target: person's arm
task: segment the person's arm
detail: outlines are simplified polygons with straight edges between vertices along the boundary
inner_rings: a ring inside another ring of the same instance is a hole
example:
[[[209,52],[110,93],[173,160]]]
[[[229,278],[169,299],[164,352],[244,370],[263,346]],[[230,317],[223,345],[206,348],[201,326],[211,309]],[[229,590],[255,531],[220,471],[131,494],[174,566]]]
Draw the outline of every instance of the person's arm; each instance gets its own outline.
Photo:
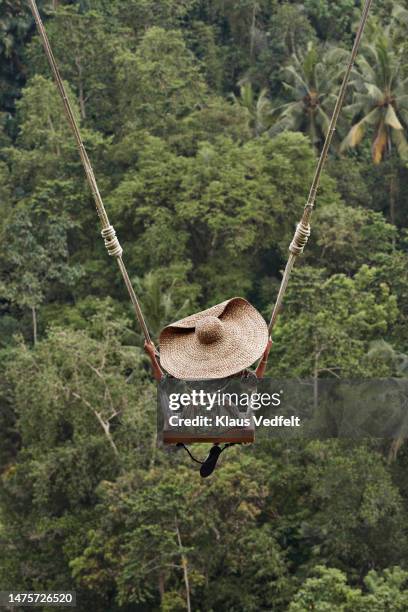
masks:
[[[154,378],[158,381],[162,379],[164,375],[162,370],[157,359],[155,345],[151,342],[152,343],[145,342],[144,347],[145,352],[149,357],[151,362],[153,373]]]
[[[259,363],[256,369],[255,373],[258,379],[260,379],[264,377],[269,355],[273,342],[271,338],[268,341],[266,348],[260,362]]]

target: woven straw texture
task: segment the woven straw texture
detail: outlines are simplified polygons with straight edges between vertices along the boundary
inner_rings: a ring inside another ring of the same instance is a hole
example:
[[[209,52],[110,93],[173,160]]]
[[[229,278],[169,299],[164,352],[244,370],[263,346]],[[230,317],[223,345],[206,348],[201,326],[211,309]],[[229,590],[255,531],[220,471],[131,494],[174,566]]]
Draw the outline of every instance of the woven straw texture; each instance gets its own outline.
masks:
[[[268,331],[266,323],[258,311],[243,298],[236,297],[174,323],[164,328],[160,335],[160,363],[168,373],[177,378],[191,380],[221,378],[231,376],[252,365],[264,352],[268,339]]]

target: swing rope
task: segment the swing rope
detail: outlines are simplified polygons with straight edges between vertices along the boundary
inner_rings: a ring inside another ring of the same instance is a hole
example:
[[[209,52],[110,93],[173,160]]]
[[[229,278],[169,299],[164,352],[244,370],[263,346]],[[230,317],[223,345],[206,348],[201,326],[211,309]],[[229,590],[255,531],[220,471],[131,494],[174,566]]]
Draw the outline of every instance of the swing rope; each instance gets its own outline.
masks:
[[[328,129],[322,151],[317,165],[307,201],[301,220],[297,226],[293,239],[289,247],[289,256],[282,279],[276,302],[274,306],[269,325],[269,334],[271,335],[273,329],[280,311],[293,267],[298,256],[302,254],[310,236],[311,232],[310,222],[321,178],[322,173],[336,127],[340,112],[343,105],[351,72],[356,58],[371,6],[373,0],[366,0],[365,3],[351,54],[342,83],[333,113]]]
[[[46,56],[60,95],[68,122],[75,139],[87,180],[93,196],[102,228],[101,234],[109,255],[115,257],[127,289],[137,317],[145,338],[146,343],[153,345],[151,337],[141,309],[140,304],[133,287],[125,265],[122,258],[123,250],[116,235],[114,228],[110,223],[102,198],[100,194],[92,166],[85,148],[78,125],[75,119],[54,55],[35,0],[28,0]]]

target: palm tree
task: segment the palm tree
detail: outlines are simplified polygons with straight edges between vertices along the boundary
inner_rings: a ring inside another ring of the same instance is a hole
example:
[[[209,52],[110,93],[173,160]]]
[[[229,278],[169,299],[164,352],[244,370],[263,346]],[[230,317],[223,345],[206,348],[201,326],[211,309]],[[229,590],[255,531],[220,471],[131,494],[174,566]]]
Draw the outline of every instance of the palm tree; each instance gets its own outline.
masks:
[[[171,321],[187,316],[190,304],[189,300],[184,300],[180,306],[176,304],[175,296],[176,280],[166,287],[163,287],[164,283],[159,273],[150,271],[142,278],[136,278],[134,283],[141,298],[143,309],[148,315],[149,326],[154,335],[157,336],[162,328]]]
[[[327,133],[331,115],[336,100],[338,85],[344,71],[344,60],[346,53],[343,49],[333,48],[322,55],[314,44],[310,42],[304,55],[292,54],[292,63],[283,69],[283,87],[290,98],[288,102],[274,109],[278,120],[272,131],[277,132],[287,129],[297,131],[302,131],[308,134],[314,146],[318,147]]]
[[[341,146],[342,150],[358,147],[368,132],[372,140],[372,159],[374,164],[378,164],[391,155],[394,149],[403,160],[408,157],[408,145],[405,132],[408,121],[408,94],[406,90],[408,82],[403,61],[401,38],[401,25],[408,13],[400,7],[396,7],[391,24],[385,29],[375,24],[371,24],[371,40],[364,46],[356,64],[351,84],[354,90],[354,102],[344,109],[354,118],[354,123]],[[395,224],[396,213],[395,208],[398,190],[397,181],[397,170],[394,166],[389,178],[390,210],[390,221]]]
[[[408,79],[403,77],[403,66],[398,49],[393,49],[392,40],[388,31],[378,31],[373,41],[365,45],[361,54],[357,61],[351,85],[354,89],[354,102],[345,108],[345,113],[350,113],[356,120],[342,144],[342,149],[353,148],[359,145],[366,134],[366,128],[370,127],[370,134],[372,134],[372,159],[375,164],[379,164],[395,146],[400,156],[405,156],[408,152],[408,147],[405,135],[405,127],[408,123],[408,95],[406,91]]]
[[[251,82],[246,80],[239,83],[240,89],[240,96],[238,97],[232,94],[233,101],[246,110],[248,126],[255,136],[259,136],[270,128],[273,122],[273,110],[271,102],[268,97],[266,88],[262,89],[257,98],[253,89]]]

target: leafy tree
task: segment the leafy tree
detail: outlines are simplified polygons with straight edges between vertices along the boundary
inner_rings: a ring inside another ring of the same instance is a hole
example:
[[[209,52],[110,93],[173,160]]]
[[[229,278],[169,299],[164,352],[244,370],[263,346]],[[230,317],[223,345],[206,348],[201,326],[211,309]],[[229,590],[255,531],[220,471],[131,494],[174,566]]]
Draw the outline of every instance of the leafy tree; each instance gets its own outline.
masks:
[[[396,612],[402,611],[408,604],[408,598],[407,581],[408,577],[407,572],[397,566],[386,570],[381,573],[374,570],[370,571],[364,580],[368,593],[363,599],[363,604],[360,609],[364,610],[363,606],[376,612],[388,607]]]
[[[312,442],[307,449],[308,463],[306,477],[311,486],[309,494],[309,504],[316,509],[306,517],[301,529],[303,538],[313,538],[314,545],[309,563],[313,565],[315,556],[329,566],[335,566],[351,572],[355,579],[364,574],[372,567],[385,568],[392,566],[405,554],[406,542],[400,531],[404,523],[405,509],[399,492],[393,482],[384,458],[374,450],[377,443],[357,441],[353,443],[346,440],[330,440],[323,442]]]
[[[324,40],[344,40],[348,41],[351,37],[350,32],[352,28],[353,22],[357,17],[358,13],[355,7],[356,4],[354,0],[340,0],[340,2],[332,3],[328,0],[305,0],[304,6],[306,13],[315,27],[320,38]]]
[[[6,217],[9,212],[11,197],[10,172],[6,163],[1,161],[0,162],[0,198],[2,202],[2,208],[4,217]]]
[[[0,72],[0,94],[1,108],[9,112],[13,111],[15,99],[18,97],[20,88],[23,86],[25,78],[24,69],[22,58],[24,45],[28,37],[31,26],[31,17],[27,6],[20,0],[13,1],[9,0],[5,0],[1,3],[0,10],[0,63],[1,67]]]
[[[199,60],[202,73],[205,77],[208,84],[213,92],[222,93],[223,89],[223,79],[225,67],[224,65],[222,49],[217,43],[217,29],[212,25],[206,23],[200,20],[190,21],[189,29],[184,29],[183,33],[188,47]]]
[[[231,83],[237,83],[240,75],[253,66],[258,52],[263,45],[264,38],[263,25],[265,17],[270,11],[270,2],[263,0],[240,0],[236,2],[232,0],[216,0],[212,9],[217,22],[222,24],[222,38],[227,56],[226,66]],[[235,41],[239,41],[238,46]]]
[[[75,6],[60,6],[47,24],[47,32],[62,75],[68,82],[77,95],[80,116],[83,121],[89,119],[91,125],[109,131],[115,130],[119,122],[116,118],[115,108],[117,101],[115,83],[112,73],[115,58],[122,50],[128,31],[119,27],[117,23],[94,11],[84,12]],[[49,76],[50,70],[39,37],[35,37],[29,46],[27,54],[31,74]],[[63,115],[60,101],[55,104],[58,112]]]
[[[178,134],[171,139],[172,144],[180,153],[189,157],[196,155],[200,142],[206,141],[215,144],[219,137],[221,130],[225,137],[229,137],[236,143],[246,142],[253,136],[252,125],[252,120],[245,106],[217,96],[207,97],[206,102],[182,120],[178,127]]]
[[[407,344],[407,317],[408,311],[407,307],[408,293],[407,277],[404,273],[407,263],[407,256],[405,252],[397,251],[393,253],[383,257],[381,263],[377,268],[376,279],[376,284],[386,283],[390,288],[393,294],[397,296],[398,302],[398,317],[391,331],[390,338],[393,346],[400,352],[405,353]]]
[[[281,4],[273,3],[271,10],[266,11],[266,15],[263,35],[260,41],[256,62],[248,72],[248,76],[259,88],[268,87],[273,97],[281,93],[282,85],[282,67],[291,62],[293,54],[303,55],[307,50],[308,44],[316,45],[318,42],[315,30],[302,10],[299,10],[299,5],[285,3]]]
[[[22,97],[17,103],[17,108],[19,123],[19,132],[16,143],[17,147],[6,148],[11,164],[11,180],[20,197],[30,192],[43,181],[49,179],[66,178],[66,168],[68,163],[72,169],[72,160],[77,153],[73,139],[70,133],[58,94],[52,81],[41,76],[35,76],[24,89]],[[66,84],[68,95],[73,106],[73,111],[78,119],[79,113],[71,88]]]
[[[190,158],[174,154],[160,139],[139,135],[137,150],[133,153],[135,162],[108,200],[116,218],[123,220],[123,225],[118,225],[127,252],[133,267],[142,276],[144,270],[168,267],[168,278],[174,278],[172,270],[177,271],[177,280],[183,268],[190,285],[191,299],[195,300],[201,288],[205,304],[209,300],[224,299],[226,282],[231,292],[241,292],[250,287],[261,263],[262,254],[284,249],[285,254],[292,232],[292,224],[302,208],[306,194],[306,184],[313,170],[313,156],[305,137],[293,134],[284,134],[272,140],[267,137],[241,145],[228,138],[216,137],[213,144],[201,143],[195,156]],[[322,206],[329,199],[334,199],[333,183],[325,180],[321,195]],[[140,236],[135,243],[134,232]]]
[[[336,180],[336,184],[337,190],[345,203],[349,206],[361,206],[365,208],[370,208],[378,210],[375,206],[378,197],[377,190],[371,188],[367,175],[372,169],[371,160],[367,162],[359,161],[353,156],[335,157],[328,160],[326,168],[330,176]],[[375,190],[376,198],[373,197]]]
[[[182,269],[189,270],[189,254],[186,248],[187,236],[184,228],[180,228],[175,213],[175,203],[180,199],[180,185],[186,170],[186,160],[172,152],[169,146],[161,139],[145,133],[139,133],[136,148],[133,139],[122,144],[118,153],[130,167],[128,171],[123,173],[121,182],[111,193],[107,201],[114,217],[118,219],[118,230],[133,271],[140,277],[153,268],[166,270],[171,283],[174,278],[171,272],[173,268],[178,278]]]
[[[326,268],[332,273],[356,273],[361,266],[365,264],[371,266],[383,263],[384,256],[393,252],[397,233],[395,227],[385,221],[383,215],[361,208],[354,208],[338,203],[318,207],[313,222],[313,237],[310,241],[309,249],[305,251],[304,260],[315,265],[324,262]],[[376,248],[372,248],[372,244],[376,244]]]
[[[158,3],[153,0],[130,0],[127,4],[126,11],[121,10],[120,2],[116,4],[117,15],[119,19],[126,27],[130,26],[138,36],[142,36],[150,27],[157,27],[167,29],[176,29],[183,25],[183,22],[194,9],[198,2],[197,0],[164,0]]]
[[[2,535],[2,555],[0,575],[4,588],[11,581],[20,587],[35,589],[49,585],[73,585],[68,565],[69,559],[80,552],[86,533],[91,528],[96,486],[104,479],[112,479],[118,473],[120,458],[131,444],[131,455],[147,456],[142,449],[145,443],[150,449],[154,419],[140,426],[146,415],[142,410],[133,411],[138,401],[146,402],[147,386],[141,392],[136,377],[131,385],[127,381],[129,371],[140,368],[140,351],[122,345],[126,321],[111,322],[106,309],[91,320],[88,332],[55,330],[31,352],[24,343],[9,354],[6,362],[7,379],[13,387],[14,408],[22,449],[19,461],[3,472],[0,493],[2,512],[6,512],[7,531]],[[83,592],[79,595],[83,609],[87,609],[87,594]],[[23,577],[19,570],[23,561],[27,567]],[[56,558],[51,551],[57,549],[61,552]],[[2,573],[6,563],[7,573]]]
[[[306,51],[308,44],[317,45],[316,31],[311,25],[304,12],[299,10],[299,6],[288,4],[277,4],[274,13],[270,15],[268,26],[268,30],[270,37],[269,43],[274,50],[279,53],[281,66],[295,53],[301,53]]]
[[[41,76],[36,76],[28,83],[18,104],[19,132],[15,145],[6,147],[9,170],[8,175],[9,207],[17,205],[23,210],[38,207],[56,226],[62,218],[66,228],[70,225],[76,232],[75,240],[71,240],[74,232],[70,232],[70,253],[78,253],[79,263],[85,264],[84,269],[91,269],[95,275],[95,267],[89,260],[90,244],[94,248],[94,238],[91,244],[89,228],[92,223],[96,231],[97,223],[90,193],[87,187],[75,143],[66,121],[58,95],[53,82]],[[84,139],[97,173],[100,158],[106,144],[102,137],[94,132],[83,130]],[[79,109],[69,85],[65,84],[77,121],[80,119]],[[89,291],[90,283],[87,277],[86,293]],[[102,274],[97,278],[104,278]]]
[[[297,135],[283,135],[273,140],[266,138],[248,142],[241,147],[226,139],[219,139],[215,146],[203,143],[194,159],[190,160],[189,169],[182,182],[176,210],[190,237],[190,247],[198,281],[205,287],[205,302],[216,300],[224,295],[226,284],[231,294],[247,292],[250,288],[262,254],[273,249],[277,251],[281,244],[286,251],[292,229],[290,220],[296,210],[301,210],[302,190],[313,163],[311,152],[305,140]],[[274,202],[274,210],[272,215],[270,202]],[[301,149],[304,156],[298,156]]]
[[[192,609],[210,609],[215,606],[253,610],[267,606],[272,597],[277,603],[287,587],[285,559],[273,534],[266,524],[260,529],[258,522],[267,501],[267,489],[261,484],[265,482],[266,471],[259,462],[248,457],[241,463],[229,462],[221,473],[221,479],[212,487],[203,486],[197,489],[195,472],[183,465],[173,466],[179,458],[168,459],[173,465],[164,472],[156,467],[144,475],[138,472],[125,475],[114,484],[106,484],[101,487],[101,528],[89,534],[90,542],[83,554],[72,562],[74,573],[81,584],[96,588],[106,588],[106,575],[103,570],[108,562],[110,578],[117,582],[118,600],[124,605],[130,602],[153,606],[173,598],[186,600],[186,584],[189,585]],[[254,552],[251,565],[244,562],[245,552],[248,548]],[[256,589],[254,580],[257,576],[266,578],[265,584]],[[216,577],[218,586],[216,591],[205,586]],[[219,544],[215,548],[208,539],[208,532]],[[250,478],[253,473],[258,473],[257,484]],[[116,509],[107,513],[107,507]],[[263,552],[258,556],[259,545]],[[124,518],[128,526],[124,530]]]
[[[67,234],[69,227],[69,222],[65,216],[50,218],[44,210],[32,206],[31,209],[19,210],[14,214],[3,228],[3,241],[4,249],[0,281],[0,296],[23,308],[30,308],[32,315],[32,333],[34,344],[37,340],[37,310],[44,301],[47,293],[57,284],[67,287],[74,285],[80,274],[80,269],[70,264],[68,255]]]
[[[352,279],[340,273],[329,277],[324,269],[318,270],[304,266],[294,272],[294,276],[285,303],[285,311],[282,320],[275,333],[275,352],[272,356],[272,371],[275,376],[312,376],[316,379],[322,375],[337,376],[344,378],[375,376],[375,371],[368,369],[363,359],[368,349],[369,343],[380,335],[386,336],[397,317],[398,313],[396,296],[391,294],[389,286],[383,282],[376,290],[371,287],[377,271],[364,264]]]
[[[153,27],[146,32],[135,53],[128,51],[117,55],[116,61],[118,85],[121,93],[119,111],[122,115],[126,127],[133,123],[141,127],[149,129],[155,134],[162,135],[176,131],[178,120],[183,118],[205,99],[206,87],[195,58],[187,48],[180,33],[176,31],[167,31],[158,27]]]
[[[374,570],[370,571],[363,581],[370,592],[366,594],[359,589],[353,588],[348,585],[346,575],[338,569],[324,567],[320,565],[314,568],[314,576],[307,579],[292,601],[289,607],[289,612],[305,612],[313,607],[315,611],[323,612],[330,609],[334,612],[351,612],[366,611],[379,612],[386,609],[395,612],[402,611],[408,602],[408,594],[405,586],[408,574],[398,567],[387,570],[382,575]]]
[[[200,481],[195,465],[183,450],[157,448],[155,391],[139,332],[119,274],[98,240],[95,214],[78,156],[26,2],[0,2],[0,217],[0,348],[0,590],[77,590],[79,610],[203,611],[316,610],[359,612],[407,609],[406,540],[408,447],[403,437],[365,442],[258,439],[254,446],[227,449],[211,479]],[[38,3],[109,212],[124,248],[124,256],[155,337],[163,324],[238,293],[269,315],[296,222],[304,206],[316,161],[315,153],[325,133],[361,3],[340,1],[202,0],[44,0]],[[326,377],[396,377],[396,387],[405,382],[408,349],[408,292],[406,240],[406,164],[394,144],[403,131],[389,127],[393,154],[384,151],[381,164],[372,164],[369,138],[340,159],[332,158],[322,182],[311,240],[293,276],[274,337],[270,372],[275,376],[314,376],[317,392]],[[406,8],[386,0],[377,0],[365,38],[374,49],[382,36],[388,39],[376,56],[366,50],[353,75],[356,95],[375,100],[367,88],[389,69],[402,89],[406,73]],[[366,398],[354,397],[353,422],[370,430],[372,408]],[[342,119],[345,134],[372,109],[363,105]],[[32,301],[40,309],[38,341],[32,346],[29,315]],[[328,410],[330,432],[345,426],[347,414]],[[405,131],[404,98],[389,101]],[[390,198],[395,200],[394,225],[385,221]],[[197,446],[193,453],[203,458],[209,447]],[[367,136],[373,136],[375,124],[367,122]]]
[[[347,578],[345,574],[337,569],[320,566],[314,568],[314,576],[307,579],[292,601],[289,607],[289,612],[306,612],[307,610],[314,609],[318,612],[323,612],[330,609],[334,612],[346,612],[346,610],[356,610],[361,600],[361,591],[353,588],[347,585]]]

